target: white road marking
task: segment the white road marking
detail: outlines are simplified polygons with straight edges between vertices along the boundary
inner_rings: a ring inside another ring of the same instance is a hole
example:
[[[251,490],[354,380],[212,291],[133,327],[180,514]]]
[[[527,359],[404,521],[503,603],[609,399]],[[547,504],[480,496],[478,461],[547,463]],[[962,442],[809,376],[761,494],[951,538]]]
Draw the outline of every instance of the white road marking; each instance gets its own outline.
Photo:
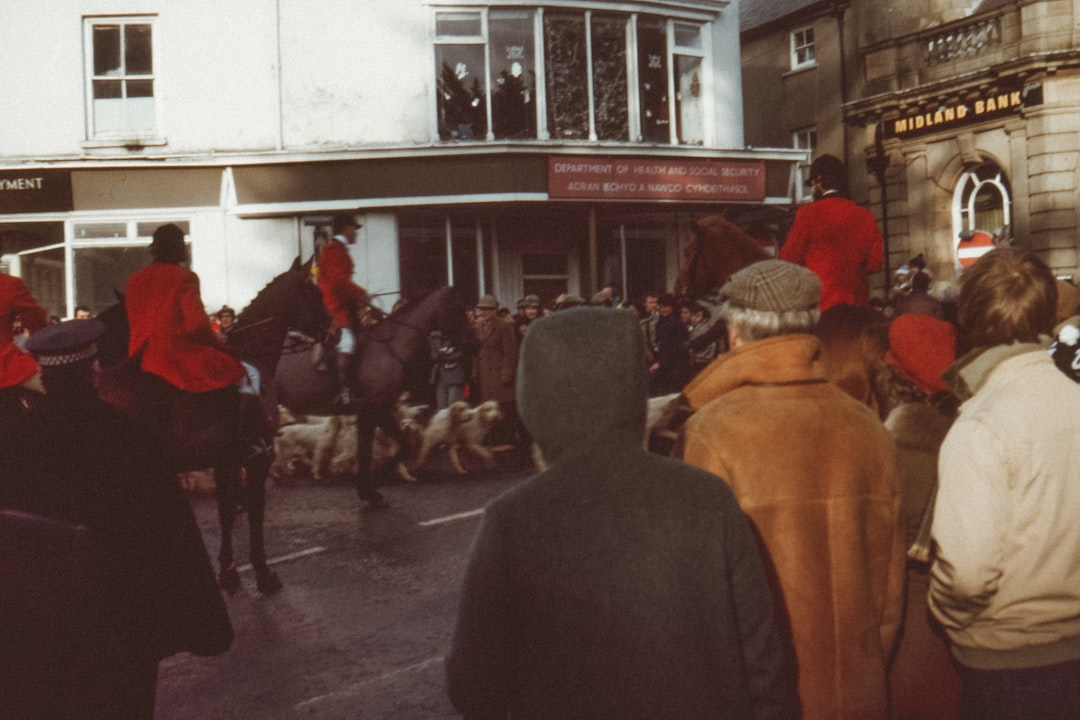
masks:
[[[303,557],[327,551],[327,547],[316,546],[268,560],[266,565],[273,565],[286,562]],[[252,570],[253,566],[249,563],[239,567],[238,570],[242,572]]]
[[[478,509],[425,521],[420,522],[419,525],[423,527],[431,526],[451,522],[462,519],[474,517],[483,514],[484,508]]]
[[[296,704],[295,709],[297,710],[329,700],[350,698],[357,695],[367,687],[371,685],[391,680],[400,675],[422,671],[435,664],[443,662],[445,656],[436,656],[420,662],[394,670],[379,676],[361,681],[344,690],[336,691],[307,699]]]

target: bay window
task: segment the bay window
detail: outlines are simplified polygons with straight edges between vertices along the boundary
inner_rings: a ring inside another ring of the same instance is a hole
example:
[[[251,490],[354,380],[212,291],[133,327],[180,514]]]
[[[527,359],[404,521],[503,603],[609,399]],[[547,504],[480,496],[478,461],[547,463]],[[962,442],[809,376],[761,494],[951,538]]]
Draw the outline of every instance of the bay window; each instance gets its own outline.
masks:
[[[705,24],[644,14],[543,8],[501,8],[440,10],[435,13],[435,47],[438,133],[441,140],[539,139],[638,142],[672,144],[704,144],[708,89]]]

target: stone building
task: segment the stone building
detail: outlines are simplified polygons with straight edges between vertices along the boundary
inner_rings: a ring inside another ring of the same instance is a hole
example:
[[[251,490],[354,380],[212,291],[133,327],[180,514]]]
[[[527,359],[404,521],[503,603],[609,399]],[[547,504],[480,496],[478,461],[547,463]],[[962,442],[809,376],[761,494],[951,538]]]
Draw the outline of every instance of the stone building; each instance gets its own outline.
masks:
[[[803,0],[744,0],[742,33],[747,142],[772,144],[807,145],[799,137],[814,139],[813,153],[830,152],[846,159],[855,199],[873,210],[885,228],[893,270],[920,252],[937,279],[948,280],[980,253],[1002,240],[1039,253],[1061,277],[1074,275],[1077,264],[1080,98],[1080,3],[1070,0],[915,0],[903,3],[876,3],[869,0],[810,2]],[[799,54],[816,58],[798,66]]]

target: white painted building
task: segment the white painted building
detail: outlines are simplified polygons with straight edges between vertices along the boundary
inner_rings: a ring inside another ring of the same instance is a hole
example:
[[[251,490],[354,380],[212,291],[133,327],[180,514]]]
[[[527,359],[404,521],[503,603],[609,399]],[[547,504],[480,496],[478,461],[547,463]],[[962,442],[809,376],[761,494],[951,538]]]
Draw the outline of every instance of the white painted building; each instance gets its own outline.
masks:
[[[491,291],[507,307],[529,292],[549,301],[562,291],[587,295],[614,282],[627,297],[672,286],[691,220],[722,209],[737,217],[792,202],[792,170],[805,152],[744,148],[737,0],[634,0],[626,2],[555,0],[540,5],[494,0],[485,4],[428,0],[3,0],[0,17],[0,268],[21,276],[48,311],[67,318],[78,303],[103,311],[130,274],[150,261],[146,247],[156,226],[175,221],[187,230],[207,309],[226,303],[239,309],[298,255],[307,259],[334,212],[355,212],[364,223],[355,252],[359,281],[384,305],[439,285],[456,284],[473,297]]]

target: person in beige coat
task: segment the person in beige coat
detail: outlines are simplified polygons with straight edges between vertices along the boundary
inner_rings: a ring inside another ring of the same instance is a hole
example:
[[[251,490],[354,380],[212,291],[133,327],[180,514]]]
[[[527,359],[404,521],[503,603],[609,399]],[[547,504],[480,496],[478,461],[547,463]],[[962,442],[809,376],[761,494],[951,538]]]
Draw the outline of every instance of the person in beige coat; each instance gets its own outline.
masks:
[[[725,300],[721,310],[732,349],[692,380],[682,393],[696,411],[686,425],[683,459],[726,479],[755,529],[775,578],[776,605],[786,614],[797,664],[799,693],[805,720],[870,720],[888,717],[887,668],[901,622],[905,560],[901,488],[894,444],[875,412],[827,380],[819,340],[811,334],[819,316],[820,280],[808,269],[780,260],[764,260],[737,272],[721,290]]]

